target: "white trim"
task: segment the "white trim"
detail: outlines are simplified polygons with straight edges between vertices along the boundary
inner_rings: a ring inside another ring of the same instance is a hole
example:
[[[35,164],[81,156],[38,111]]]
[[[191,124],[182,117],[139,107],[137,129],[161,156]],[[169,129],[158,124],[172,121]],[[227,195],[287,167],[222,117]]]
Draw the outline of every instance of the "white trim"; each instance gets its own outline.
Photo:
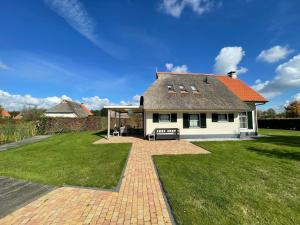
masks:
[[[109,109],[142,109],[142,107],[133,105],[126,105],[128,106],[124,105],[114,105],[110,106],[104,106],[104,108]]]

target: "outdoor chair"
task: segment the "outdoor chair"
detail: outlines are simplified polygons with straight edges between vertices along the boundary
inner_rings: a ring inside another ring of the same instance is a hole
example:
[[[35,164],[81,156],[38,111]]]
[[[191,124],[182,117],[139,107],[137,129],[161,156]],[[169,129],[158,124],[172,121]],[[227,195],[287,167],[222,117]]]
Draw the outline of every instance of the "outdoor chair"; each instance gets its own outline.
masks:
[[[121,136],[126,135],[127,135],[127,129],[124,125],[123,127],[120,127],[120,134]]]

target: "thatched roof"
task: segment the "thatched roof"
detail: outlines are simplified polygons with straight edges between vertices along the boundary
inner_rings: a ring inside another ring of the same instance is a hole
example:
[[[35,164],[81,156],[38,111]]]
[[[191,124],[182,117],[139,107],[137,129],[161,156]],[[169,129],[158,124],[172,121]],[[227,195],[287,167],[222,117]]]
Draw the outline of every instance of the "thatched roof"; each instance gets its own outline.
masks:
[[[46,113],[64,113],[62,114],[69,113],[75,113],[78,117],[82,118],[87,117],[91,114],[88,111],[87,113],[87,108],[85,107],[86,106],[82,107],[82,104],[66,100],[63,100],[62,102],[55,106],[46,110]]]
[[[249,107],[235,95],[221,82],[217,79],[215,75],[196,74],[157,73],[157,79],[143,95],[144,101],[144,109],[147,110],[221,110],[240,111],[249,110]],[[187,92],[181,92],[179,85],[183,85]],[[168,91],[168,85],[171,85],[174,89],[174,91]],[[198,92],[193,91],[191,86],[195,86]]]

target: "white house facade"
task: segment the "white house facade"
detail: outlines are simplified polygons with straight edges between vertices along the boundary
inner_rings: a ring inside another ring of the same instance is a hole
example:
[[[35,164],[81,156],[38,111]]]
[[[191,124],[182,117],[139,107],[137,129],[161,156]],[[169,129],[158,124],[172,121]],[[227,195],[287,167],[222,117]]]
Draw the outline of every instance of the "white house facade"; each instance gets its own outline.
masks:
[[[136,110],[143,113],[144,121],[144,136],[157,135],[157,130],[161,130],[160,135],[167,134],[171,129],[176,130],[176,134],[182,139],[230,138],[236,138],[257,135],[258,128],[257,121],[256,104],[263,104],[268,101],[243,82],[232,77],[207,74],[173,73],[157,73],[155,82],[146,91],[141,98],[140,105],[136,106]],[[106,106],[110,110],[114,110],[110,106]],[[127,107],[123,105],[123,111]]]

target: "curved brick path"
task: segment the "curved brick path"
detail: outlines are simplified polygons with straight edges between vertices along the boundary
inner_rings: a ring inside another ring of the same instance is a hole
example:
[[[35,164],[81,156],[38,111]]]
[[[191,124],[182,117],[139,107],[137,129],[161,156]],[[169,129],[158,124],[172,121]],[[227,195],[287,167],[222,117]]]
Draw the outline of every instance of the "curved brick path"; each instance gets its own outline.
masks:
[[[0,220],[0,224],[124,224],[171,224],[172,222],[168,209],[167,204],[164,198],[151,156],[163,154],[195,154],[208,153],[207,151],[185,141],[159,141],[151,142],[136,138],[130,137],[113,137],[108,140],[104,139],[99,140],[94,144],[119,143],[129,142],[133,143],[124,175],[120,188],[117,192],[96,190],[80,188],[64,187],[55,190]]]

